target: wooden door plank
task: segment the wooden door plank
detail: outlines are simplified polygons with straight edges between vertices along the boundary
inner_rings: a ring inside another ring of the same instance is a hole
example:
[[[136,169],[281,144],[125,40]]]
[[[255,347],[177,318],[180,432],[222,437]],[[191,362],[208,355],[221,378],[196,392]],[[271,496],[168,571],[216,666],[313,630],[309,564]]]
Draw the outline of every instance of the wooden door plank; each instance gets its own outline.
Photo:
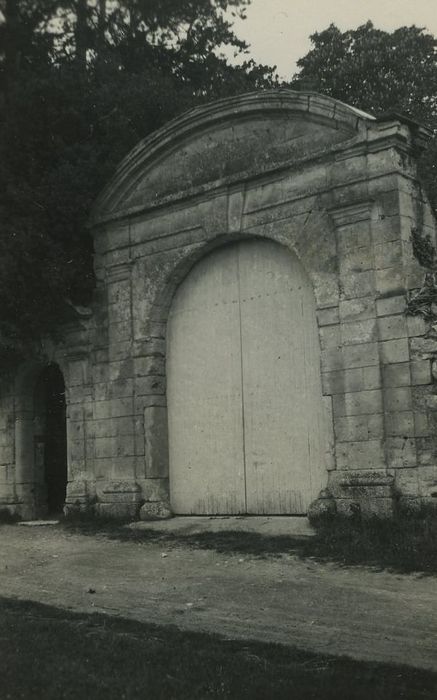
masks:
[[[242,242],[239,252],[239,267],[242,343],[242,365],[247,507],[249,513],[290,514],[306,514],[310,502],[317,496],[325,478],[324,456],[325,448],[325,435],[320,374],[320,354],[313,293],[310,283],[299,262],[278,245],[265,241]]]
[[[242,418],[240,333],[237,269],[237,248],[233,246],[218,250],[196,265],[178,290],[171,308],[168,332],[167,382],[170,464],[170,484],[171,504],[175,513],[211,514],[242,513],[246,510],[245,500]]]

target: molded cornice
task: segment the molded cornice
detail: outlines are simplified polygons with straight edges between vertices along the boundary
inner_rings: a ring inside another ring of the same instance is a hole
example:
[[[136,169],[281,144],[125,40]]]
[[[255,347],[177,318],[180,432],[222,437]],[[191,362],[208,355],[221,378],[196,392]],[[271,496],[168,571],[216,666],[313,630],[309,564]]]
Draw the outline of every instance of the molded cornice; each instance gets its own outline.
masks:
[[[281,88],[259,92],[249,93],[220,100],[193,109],[173,120],[140,142],[121,163],[112,179],[105,188],[97,200],[92,213],[91,226],[109,218],[118,211],[117,203],[123,199],[123,194],[132,186],[132,182],[144,172],[148,170],[168,152],[172,151],[179,144],[213,126],[236,120],[247,120],[251,118],[274,116],[279,114],[288,115],[292,118],[303,118],[336,129],[342,129],[350,132],[352,137],[370,122],[374,122],[374,117],[348,105],[329,97],[310,92],[299,92]]]

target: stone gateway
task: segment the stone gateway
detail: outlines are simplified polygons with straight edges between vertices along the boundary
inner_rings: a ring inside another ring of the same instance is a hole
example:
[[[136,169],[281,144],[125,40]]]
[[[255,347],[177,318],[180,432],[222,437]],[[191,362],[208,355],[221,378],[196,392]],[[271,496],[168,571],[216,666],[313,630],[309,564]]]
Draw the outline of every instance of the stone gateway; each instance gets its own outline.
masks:
[[[437,388],[433,381],[433,363],[437,353],[437,336],[430,315],[407,315],[407,302],[422,286],[425,272],[413,255],[412,235],[436,240],[435,218],[417,178],[415,157],[426,146],[427,130],[397,114],[378,119],[318,94],[278,89],[232,97],[189,111],[139,144],[125,159],[95,205],[91,221],[95,247],[96,294],[91,309],[76,309],[57,346],[50,342],[12,375],[2,376],[0,402],[0,507],[30,519],[58,511],[92,511],[104,516],[153,518],[179,514],[306,514],[310,509],[390,515],[398,502],[414,505],[437,497]]]

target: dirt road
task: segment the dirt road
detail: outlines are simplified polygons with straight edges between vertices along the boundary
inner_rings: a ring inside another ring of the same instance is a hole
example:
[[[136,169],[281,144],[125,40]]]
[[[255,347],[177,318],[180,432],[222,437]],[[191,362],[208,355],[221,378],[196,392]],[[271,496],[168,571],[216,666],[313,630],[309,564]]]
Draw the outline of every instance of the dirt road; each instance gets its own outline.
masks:
[[[362,567],[344,568],[288,556],[263,559],[248,556],[220,554],[210,550],[196,550],[183,546],[165,549],[162,544],[113,541],[103,536],[72,535],[56,527],[37,527],[1,526],[0,531],[0,596],[31,600],[83,612],[95,611],[162,624],[176,624],[179,628],[217,633],[227,637],[280,642],[319,652],[350,656],[359,659],[401,663],[437,671],[437,581],[435,577],[422,577],[373,571]]]

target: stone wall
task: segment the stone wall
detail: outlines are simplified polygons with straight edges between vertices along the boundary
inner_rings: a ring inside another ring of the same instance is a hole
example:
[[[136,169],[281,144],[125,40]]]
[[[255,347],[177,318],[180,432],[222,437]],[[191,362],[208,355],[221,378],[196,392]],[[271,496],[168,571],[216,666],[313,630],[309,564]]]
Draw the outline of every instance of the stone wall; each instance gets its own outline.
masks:
[[[432,366],[437,353],[437,330],[420,316],[406,316],[406,295],[422,285],[424,272],[412,254],[411,232],[414,227],[435,240],[435,220],[416,178],[415,157],[424,144],[425,131],[399,119],[380,121],[326,97],[280,90],[232,98],[188,113],[142,143],[129,155],[98,201],[93,216],[97,289],[91,317],[77,320],[67,332],[65,346],[53,349],[52,360],[61,364],[67,388],[69,479],[67,509],[93,507],[101,514],[153,517],[169,516],[168,448],[165,367],[167,317],[173,294],[192,266],[214,247],[253,236],[271,239],[297,254],[313,284],[317,307],[324,400],[332,431],[332,448],[326,458],[326,486],[321,501],[334,500],[339,511],[349,513],[358,506],[366,513],[390,514],[399,498],[414,504],[437,493],[437,466],[434,419],[437,406]],[[2,391],[0,432],[5,447],[1,498],[10,504],[14,481],[11,437],[13,388]]]

